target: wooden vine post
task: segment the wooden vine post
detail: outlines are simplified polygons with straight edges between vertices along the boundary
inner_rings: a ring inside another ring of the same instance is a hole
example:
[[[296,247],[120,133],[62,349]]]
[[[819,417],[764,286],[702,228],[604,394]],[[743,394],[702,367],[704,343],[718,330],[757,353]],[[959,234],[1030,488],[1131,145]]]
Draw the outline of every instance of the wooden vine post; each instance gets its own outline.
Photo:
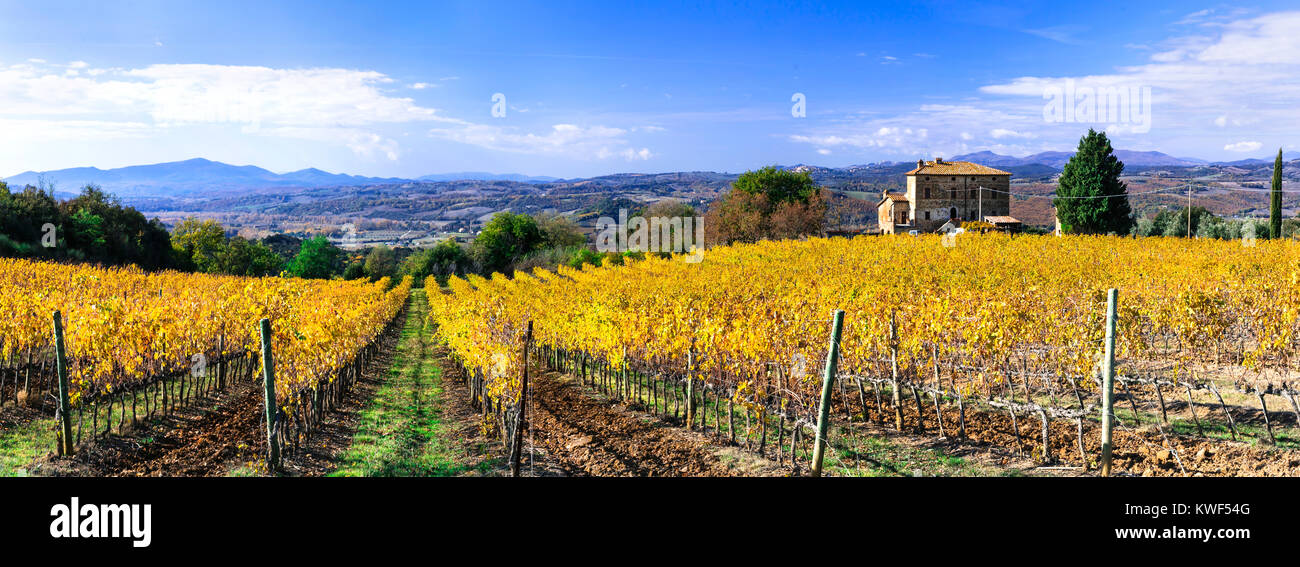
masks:
[[[58,384],[60,427],[60,443],[59,447],[63,456],[72,455],[74,450],[71,427],[71,409],[69,399],[66,356],[61,312],[57,310],[52,313],[55,345],[56,367]]]
[[[1110,476],[1112,455],[1112,425],[1115,369],[1114,368],[1116,316],[1117,306],[1117,289],[1111,288],[1108,292],[1105,341],[1105,357],[1103,361],[1102,376],[1103,380],[1101,425],[1102,429],[1101,447],[1102,451],[1100,466],[1102,476]]]
[[[525,420],[526,404],[528,393],[528,353],[531,346],[533,329],[533,323],[530,319],[525,333],[522,358],[523,362],[520,396],[517,403],[518,407],[516,413],[510,459],[511,477],[520,477],[520,463],[522,455],[523,430]]]
[[[694,376],[695,369],[694,358],[695,342],[693,337],[692,339],[691,346],[687,354],[686,395],[686,426],[688,430],[693,430],[695,413]]]
[[[903,413],[901,402],[898,366],[898,345],[899,339],[896,318],[896,310],[891,315],[889,330],[889,337],[891,372],[892,392],[892,402],[895,414],[895,427],[896,431],[902,431],[903,427]]]
[[[827,431],[829,424],[829,414],[833,383],[837,370],[838,354],[844,314],[844,310],[835,310],[833,318],[831,337],[824,373],[823,385],[819,407],[817,428],[812,467],[812,477],[821,477],[823,459],[827,442]]]
[[[276,433],[277,400],[275,390],[275,383],[272,353],[272,343],[271,328],[269,319],[263,318],[260,322],[260,329],[263,363],[263,371],[265,387],[265,407],[267,427],[267,435],[269,447],[268,456],[268,469],[273,472],[278,469],[280,453],[280,449]]]

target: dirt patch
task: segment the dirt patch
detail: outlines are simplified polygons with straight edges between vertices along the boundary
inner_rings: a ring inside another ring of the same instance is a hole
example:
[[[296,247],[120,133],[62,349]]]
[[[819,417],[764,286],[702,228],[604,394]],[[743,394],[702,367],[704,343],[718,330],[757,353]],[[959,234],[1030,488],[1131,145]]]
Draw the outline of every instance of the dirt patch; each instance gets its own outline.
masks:
[[[40,409],[18,404],[11,403],[0,408],[0,431],[6,430],[13,427],[18,427],[39,419],[51,417],[51,413]]]
[[[531,437],[536,449],[548,465],[572,476],[770,476],[781,472],[755,455],[730,448],[721,448],[711,445],[705,436],[680,429],[647,414],[595,398],[574,381],[554,372],[542,372],[532,381],[533,399],[530,407],[532,424]]]
[[[123,435],[112,435],[81,447],[72,458],[46,458],[33,470],[39,474],[51,476],[219,476],[225,474],[233,463],[256,461],[264,450],[265,438],[260,389],[254,382],[235,385],[230,391],[149,424],[142,425]]]
[[[1152,424],[1137,426],[1131,419],[1121,415],[1124,425],[1116,425],[1113,435],[1113,469],[1118,474],[1141,476],[1300,476],[1300,451],[1253,446],[1246,443],[1161,434],[1160,429]],[[1078,474],[1082,474],[1083,459],[1079,455],[1077,422],[1073,420],[1049,420],[1049,463],[1042,462],[1042,425],[1038,415],[1018,415],[1014,422],[1009,414],[966,409],[966,439],[956,439],[959,428],[959,413],[955,407],[943,407],[944,432],[951,438],[942,443],[967,450],[984,449],[990,461],[1011,464],[1027,458],[1044,466],[1080,466]],[[1091,471],[1095,472],[1100,452],[1100,423],[1084,420],[1083,448]],[[917,413],[915,406],[904,402],[904,432],[921,438],[927,435],[916,435]],[[869,401],[866,417],[877,424],[893,424],[894,412],[886,403],[885,413],[878,412]],[[938,429],[933,406],[927,406],[923,416],[925,431],[930,435],[937,435]]]

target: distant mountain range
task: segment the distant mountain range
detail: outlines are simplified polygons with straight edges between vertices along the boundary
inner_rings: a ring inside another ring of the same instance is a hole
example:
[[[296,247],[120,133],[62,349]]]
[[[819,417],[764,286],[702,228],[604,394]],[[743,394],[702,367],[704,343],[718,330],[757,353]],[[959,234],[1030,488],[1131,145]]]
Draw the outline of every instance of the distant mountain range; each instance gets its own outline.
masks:
[[[561,178],[542,176],[529,176],[518,174],[495,174],[483,172],[461,172],[457,173],[436,174],[421,176],[415,180],[420,181],[427,181],[434,182],[449,181],[472,180],[495,181],[513,181],[527,183],[545,183],[563,180]]]
[[[553,177],[532,177],[516,174],[497,174],[474,172],[429,175],[415,179],[370,177],[331,173],[314,168],[278,174],[256,166],[236,166],[200,158],[182,161],[108,169],[85,167],[39,172],[29,171],[3,179],[7,184],[15,188],[27,185],[38,185],[42,179],[62,194],[76,193],[86,184],[94,184],[111,193],[125,197],[154,196],[183,196],[198,193],[210,194],[215,191],[266,189],[282,187],[317,187],[389,184],[413,181],[500,180],[534,183],[555,181]]]
[[[731,174],[708,172],[669,172],[654,174],[619,174],[583,179],[566,180],[554,177],[480,172],[461,172],[425,175],[414,179],[369,177],[332,173],[312,168],[280,174],[255,166],[237,166],[199,158],[184,161],[106,169],[86,167],[40,172],[29,171],[3,179],[13,189],[42,182],[54,185],[60,196],[74,194],[87,184],[96,184],[106,191],[124,198],[212,197],[224,193],[289,188],[348,187],[424,182],[429,183],[464,181],[511,182],[526,184],[565,183],[576,185],[640,185],[664,182],[680,182],[683,176],[704,177],[735,177]],[[1019,157],[982,151],[948,158],[953,161],[968,161],[1005,169],[1022,178],[1050,178],[1060,171],[1074,153],[1070,152],[1045,152]],[[1121,150],[1114,154],[1130,168],[1227,166],[1255,169],[1272,165],[1272,157],[1213,163],[1193,158],[1179,158],[1155,151]],[[879,164],[838,168],[803,165],[788,168],[813,170],[820,178],[842,181],[888,174],[899,175],[914,166],[914,162],[886,162]],[[1283,155],[1286,162],[1300,158],[1300,153],[1290,152]]]
[[[1274,158],[1259,159],[1253,158],[1227,162],[1215,162],[1194,158],[1181,158],[1155,151],[1140,151],[1116,149],[1113,154],[1127,166],[1140,167],[1158,167],[1162,166],[1183,167],[1192,167],[1209,165],[1228,166],[1247,166],[1272,163]],[[1018,167],[1038,164],[1061,170],[1074,154],[1073,152],[1043,152],[1023,157],[1017,157],[998,154],[988,151],[982,151],[975,153],[953,156],[951,161],[968,161],[994,167]],[[1290,152],[1283,155],[1284,162],[1300,158],[1300,153]]]

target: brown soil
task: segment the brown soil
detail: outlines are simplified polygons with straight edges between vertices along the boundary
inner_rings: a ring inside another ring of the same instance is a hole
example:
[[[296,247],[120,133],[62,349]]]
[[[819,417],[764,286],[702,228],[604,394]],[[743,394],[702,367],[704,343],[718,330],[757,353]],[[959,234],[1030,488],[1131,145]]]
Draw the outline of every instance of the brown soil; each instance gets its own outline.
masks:
[[[1168,435],[1167,441],[1154,424],[1136,425],[1121,412],[1124,425],[1116,425],[1113,434],[1113,467],[1116,474],[1140,476],[1300,476],[1300,451],[1255,446],[1245,443]],[[1017,415],[1015,427],[1009,414],[966,410],[967,440],[955,440],[960,416],[955,407],[944,407],[943,422],[948,438],[945,443],[955,448],[983,447],[986,451],[1011,453],[1017,457],[1035,459],[1045,466],[1075,466],[1082,475],[1082,460],[1079,456],[1077,426],[1075,420],[1051,420],[1049,430],[1050,463],[1041,463],[1042,440],[1041,423],[1037,415]],[[1084,420],[1084,449],[1088,457],[1090,471],[1095,474],[1100,451],[1099,423]],[[915,434],[917,412],[915,406],[904,400],[904,433]],[[873,400],[868,402],[867,417],[877,423],[893,424],[894,414],[888,406],[883,415],[875,411]],[[924,420],[926,435],[938,435],[933,405],[925,407]]]
[[[82,446],[72,458],[47,457],[39,460],[33,472],[48,476],[224,476],[241,467],[258,474],[265,474],[266,437],[263,392],[258,381],[233,386],[228,391],[194,404],[152,424],[142,423],[119,435],[113,435]],[[327,415],[324,423],[307,442],[295,451],[285,449],[280,474],[287,476],[321,476],[335,470],[335,456],[350,446],[359,413],[386,372],[401,328],[402,314],[393,330],[382,337],[381,353],[370,361],[358,382],[342,404]]]
[[[40,409],[14,403],[10,403],[0,407],[0,431],[25,424],[35,420],[50,417],[50,414]]]
[[[705,436],[674,427],[648,414],[598,399],[574,380],[556,372],[543,372],[532,381],[533,399],[530,409],[533,448],[546,469],[573,476],[742,476],[783,474],[778,468],[757,456],[711,445]]]

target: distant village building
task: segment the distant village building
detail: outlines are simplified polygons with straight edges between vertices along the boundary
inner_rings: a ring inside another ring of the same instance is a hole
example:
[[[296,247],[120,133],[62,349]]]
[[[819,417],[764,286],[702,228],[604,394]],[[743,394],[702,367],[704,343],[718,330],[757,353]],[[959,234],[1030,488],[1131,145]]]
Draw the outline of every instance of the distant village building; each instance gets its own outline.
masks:
[[[879,231],[887,234],[912,231],[934,232],[950,221],[957,227],[964,221],[984,220],[999,228],[1010,230],[1018,229],[1021,223],[1010,216],[1010,173],[1005,171],[969,162],[946,162],[941,157],[930,162],[918,160],[917,167],[907,173],[906,194],[885,192],[878,204]],[[990,217],[996,217],[996,223]]]

